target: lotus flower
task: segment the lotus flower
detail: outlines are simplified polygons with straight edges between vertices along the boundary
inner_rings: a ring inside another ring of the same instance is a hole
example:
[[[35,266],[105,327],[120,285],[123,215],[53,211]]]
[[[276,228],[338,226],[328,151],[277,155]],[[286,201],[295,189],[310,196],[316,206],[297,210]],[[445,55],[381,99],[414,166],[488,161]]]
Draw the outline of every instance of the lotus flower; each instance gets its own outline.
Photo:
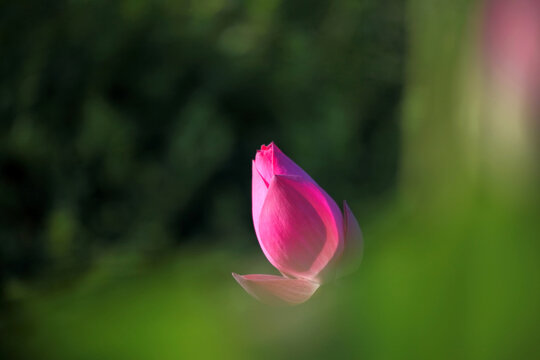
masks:
[[[343,214],[333,199],[303,170],[284,154],[275,144],[271,143],[267,146],[263,145],[252,162],[252,213],[255,232],[262,250],[267,259],[282,275],[266,275],[260,274],[240,275],[233,273],[234,278],[252,296],[265,303],[276,304],[301,304],[312,296],[322,283],[330,279],[338,268],[359,264],[363,246],[362,234],[358,223],[345,201],[343,205]]]

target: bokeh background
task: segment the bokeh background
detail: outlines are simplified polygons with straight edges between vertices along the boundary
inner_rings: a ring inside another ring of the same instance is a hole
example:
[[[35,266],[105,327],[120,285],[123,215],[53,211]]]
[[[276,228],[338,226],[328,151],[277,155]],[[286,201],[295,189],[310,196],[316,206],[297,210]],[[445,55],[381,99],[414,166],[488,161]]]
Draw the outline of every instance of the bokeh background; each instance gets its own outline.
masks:
[[[273,0],[164,0],[148,1],[60,0],[52,2],[21,0],[0,3],[0,354],[3,359],[445,359],[513,359],[540,356],[540,278],[538,136],[540,91],[540,2],[536,0],[393,0],[295,1]],[[276,273],[259,249],[251,221],[251,160],[260,145],[274,141],[339,202],[346,198],[360,223],[365,237],[364,261],[357,273],[323,286],[309,302],[292,308],[270,308],[250,298],[231,277],[231,273]]]

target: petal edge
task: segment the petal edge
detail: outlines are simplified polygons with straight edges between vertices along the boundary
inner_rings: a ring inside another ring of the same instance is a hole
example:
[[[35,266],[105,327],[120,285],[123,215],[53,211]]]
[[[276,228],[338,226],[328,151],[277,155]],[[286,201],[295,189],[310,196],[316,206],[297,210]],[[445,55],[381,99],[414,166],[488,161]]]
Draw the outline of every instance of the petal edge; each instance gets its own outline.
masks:
[[[251,296],[264,303],[271,305],[298,305],[308,300],[313,295],[320,285],[317,283],[302,279],[294,279],[273,275],[258,274],[242,275],[231,273],[235,279]]]
[[[344,237],[344,248],[341,259],[339,261],[339,275],[342,276],[352,273],[358,268],[361,262],[363,253],[363,235],[359,224],[345,200],[343,203],[343,215]]]

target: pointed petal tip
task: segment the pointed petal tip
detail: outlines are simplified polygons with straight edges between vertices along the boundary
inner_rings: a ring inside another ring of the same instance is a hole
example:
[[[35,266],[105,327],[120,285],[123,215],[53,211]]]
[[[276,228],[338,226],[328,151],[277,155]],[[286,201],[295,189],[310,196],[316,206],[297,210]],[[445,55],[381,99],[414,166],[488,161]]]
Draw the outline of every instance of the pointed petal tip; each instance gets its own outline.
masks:
[[[275,144],[272,140],[268,145],[264,144],[262,144],[260,149],[256,151],[264,151],[272,149],[275,145]]]

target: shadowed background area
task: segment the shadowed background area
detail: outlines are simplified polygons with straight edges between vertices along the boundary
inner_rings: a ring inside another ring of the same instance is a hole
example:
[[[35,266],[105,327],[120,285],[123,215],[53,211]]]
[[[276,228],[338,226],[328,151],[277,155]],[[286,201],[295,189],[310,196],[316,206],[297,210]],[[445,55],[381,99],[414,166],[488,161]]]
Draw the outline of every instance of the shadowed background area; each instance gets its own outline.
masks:
[[[540,64],[534,43],[520,43],[522,51],[511,51],[512,36],[504,38],[506,24],[527,20],[520,36],[540,34],[540,14],[536,0],[517,0],[520,8],[500,11],[502,1],[363,0],[342,2],[262,0],[59,1],[45,2],[22,0],[0,4],[0,354],[9,359],[260,359],[343,358],[386,359],[525,358],[537,352],[540,295],[538,227],[538,104]],[[364,263],[356,274],[321,287],[308,303],[292,308],[268,308],[249,297],[232,278],[230,273],[276,273],[258,247],[251,219],[251,161],[260,145],[273,141],[315,179],[339,204],[346,198],[365,233]],[[526,87],[510,72],[525,63]],[[499,50],[497,39],[506,39]]]

